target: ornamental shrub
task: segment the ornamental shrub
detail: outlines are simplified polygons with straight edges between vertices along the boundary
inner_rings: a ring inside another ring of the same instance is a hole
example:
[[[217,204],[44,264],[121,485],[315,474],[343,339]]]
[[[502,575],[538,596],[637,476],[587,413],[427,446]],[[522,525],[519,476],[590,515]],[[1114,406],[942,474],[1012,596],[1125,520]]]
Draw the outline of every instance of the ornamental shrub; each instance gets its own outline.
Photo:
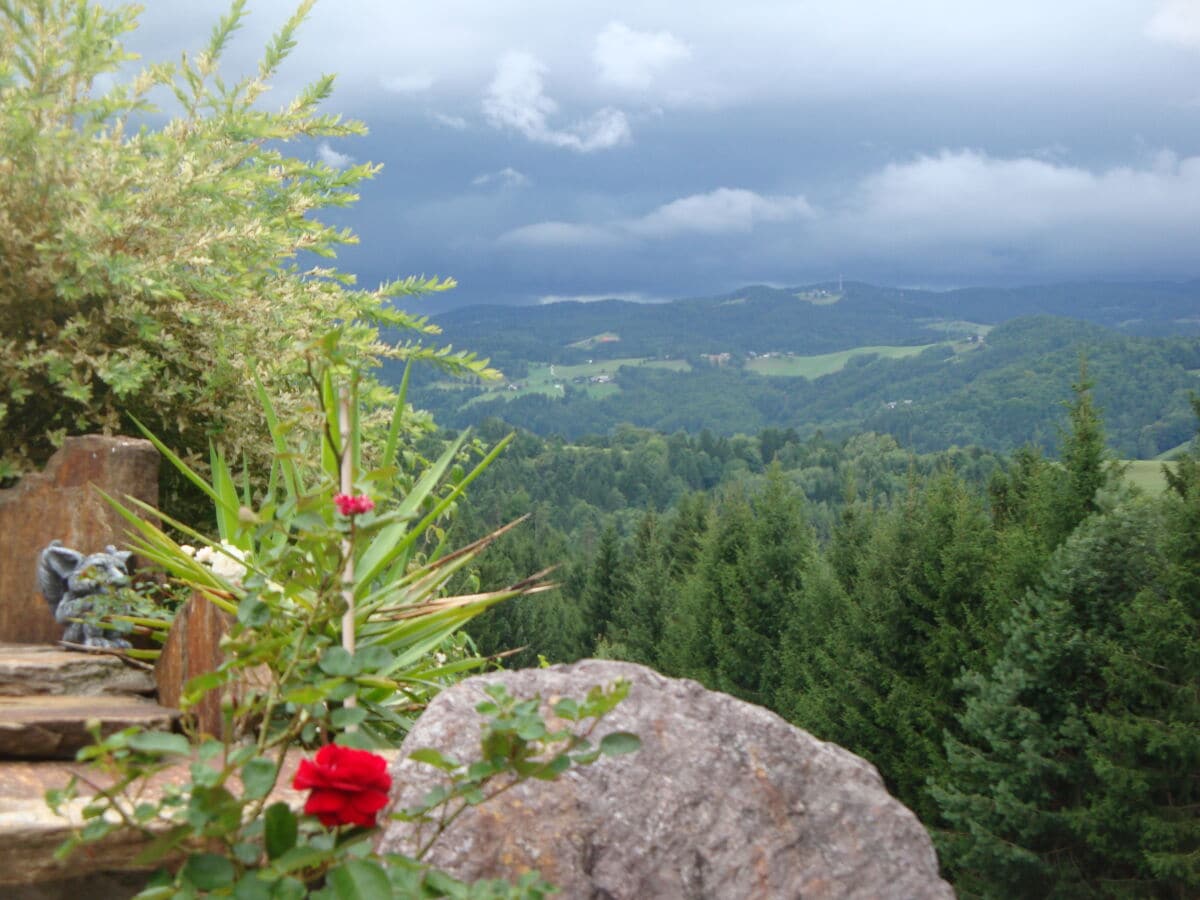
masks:
[[[357,241],[352,233],[321,222],[320,211],[353,203],[357,185],[380,168],[367,163],[339,170],[302,158],[306,141],[364,134],[363,124],[317,111],[332,90],[333,76],[323,76],[276,110],[265,107],[264,97],[314,0],[305,0],[268,45],[255,75],[221,79],[220,58],[245,13],[245,0],[235,0],[201,51],[130,73],[133,57],[120,42],[137,24],[137,7],[76,0],[0,0],[0,431],[0,486],[46,459],[67,434],[127,431],[134,416],[188,458],[216,440],[232,458],[267,462],[270,449],[260,445],[261,411],[245,373],[251,366],[282,407],[292,406],[304,362],[295,347],[307,345],[333,321],[345,323],[344,352],[361,366],[382,357],[425,358],[459,370],[486,371],[473,357],[420,344],[435,328],[390,306],[391,299],[451,287],[453,281],[411,277],[364,291],[328,263],[339,247]],[[388,346],[379,339],[382,325],[410,336],[402,346]],[[156,108],[150,96],[171,98],[169,108]]]

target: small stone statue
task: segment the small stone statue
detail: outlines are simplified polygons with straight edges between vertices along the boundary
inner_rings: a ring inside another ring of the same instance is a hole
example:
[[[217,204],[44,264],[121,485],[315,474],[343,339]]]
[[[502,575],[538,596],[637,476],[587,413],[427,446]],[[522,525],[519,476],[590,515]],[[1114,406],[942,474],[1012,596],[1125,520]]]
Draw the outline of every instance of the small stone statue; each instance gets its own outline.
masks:
[[[104,551],[85,556],[78,551],[65,547],[60,540],[54,540],[39,554],[38,585],[56,620],[67,626],[62,641],[98,648],[129,648],[131,643],[121,638],[112,636],[99,626],[74,620],[92,608],[93,597],[130,584],[130,578],[127,565],[132,554],[109,545]]]

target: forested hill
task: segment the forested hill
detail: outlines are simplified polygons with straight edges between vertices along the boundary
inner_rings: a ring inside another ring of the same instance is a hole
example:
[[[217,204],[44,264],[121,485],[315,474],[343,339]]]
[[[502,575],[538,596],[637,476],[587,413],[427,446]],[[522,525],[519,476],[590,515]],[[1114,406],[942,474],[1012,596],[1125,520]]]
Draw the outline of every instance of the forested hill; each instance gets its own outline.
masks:
[[[1081,321],[1041,316],[1015,320],[992,329],[985,341],[940,343],[903,360],[867,352],[850,358],[841,369],[816,378],[763,375],[736,359],[723,366],[701,362],[681,371],[646,364],[611,367],[608,383],[601,385],[563,383],[558,395],[473,386],[426,385],[413,393],[416,404],[433,411],[440,424],[458,428],[495,417],[542,434],[570,437],[609,432],[622,422],[666,432],[710,430],[717,434],[756,433],[765,428],[793,428],[803,437],[821,430],[841,437],[864,429],[894,435],[904,445],[922,452],[974,443],[1001,452],[1032,442],[1050,451],[1056,446],[1061,404],[1078,378],[1080,360],[1085,357],[1097,404],[1105,411],[1111,448],[1126,458],[1150,458],[1188,440],[1193,428],[1188,395],[1200,387],[1200,337],[1139,338]]]
[[[1006,289],[969,288],[945,292],[879,287],[858,282],[834,283],[788,288],[750,286],[725,295],[648,305],[615,300],[586,303],[570,302],[521,307],[479,306],[449,311],[434,318],[449,341],[491,357],[502,369],[531,360],[569,364],[591,359],[635,357],[685,357],[703,354],[784,351],[815,355],[865,345],[916,345],[971,333],[973,324],[992,325],[1032,313],[1065,316],[1115,328],[1132,335],[1200,334],[1200,280],[1185,283],[1063,284]]]

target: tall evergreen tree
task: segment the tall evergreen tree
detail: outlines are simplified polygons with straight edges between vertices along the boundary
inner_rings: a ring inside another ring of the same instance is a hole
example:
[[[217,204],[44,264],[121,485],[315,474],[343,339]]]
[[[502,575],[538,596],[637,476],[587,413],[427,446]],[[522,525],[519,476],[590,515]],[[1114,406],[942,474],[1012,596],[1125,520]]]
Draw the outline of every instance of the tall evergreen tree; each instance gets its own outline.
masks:
[[[1074,516],[1064,517],[1061,508],[1061,498],[1065,495],[1067,475],[1061,466],[1045,458],[1039,450],[1031,446],[1025,446],[1014,453],[1005,470],[993,474],[988,488],[993,524],[998,545],[993,578],[988,590],[992,602],[997,609],[1011,609],[1037,581],[1052,552],[1066,537],[1077,522]]]
[[[585,593],[586,606],[589,618],[590,631],[593,635],[593,646],[602,639],[607,637],[614,610],[618,606],[629,587],[626,563],[615,524],[610,522],[602,533],[591,566]]]
[[[856,700],[866,692],[846,691],[846,678],[865,670],[865,664],[847,665],[847,656],[854,654],[854,644],[848,625],[853,615],[850,599],[830,564],[817,552],[807,569],[802,589],[790,596],[778,652],[778,673],[772,697],[772,708],[791,722],[827,740],[836,740],[843,735],[864,733],[873,726],[867,706]]]
[[[802,498],[790,484],[777,462],[769,468],[763,489],[754,497],[749,510],[739,506],[728,524],[730,531],[724,534],[730,554],[712,587],[712,635],[716,657],[716,682],[720,689],[756,703],[770,703],[779,677],[777,660],[780,637],[812,557],[815,542],[804,514]],[[748,511],[749,521],[741,520]]]
[[[1092,394],[1093,383],[1088,378],[1086,359],[1080,358],[1079,381],[1072,384],[1073,398],[1068,404],[1068,426],[1061,436],[1060,458],[1067,476],[1059,506],[1061,515],[1060,528],[1063,537],[1087,516],[1097,511],[1096,494],[1118,472],[1106,448],[1103,422],[1093,403]]]
[[[831,633],[807,667],[806,681],[833,680],[809,697],[792,697],[790,709],[799,722],[869,758],[878,766],[893,792],[928,822],[934,821],[938,810],[926,793],[926,778],[943,763],[942,730],[953,723],[961,697],[955,685],[964,668],[979,662],[993,638],[995,611],[985,602],[994,545],[990,523],[980,500],[971,494],[952,471],[937,473],[923,488],[914,487],[904,504],[878,519],[866,547],[842,620],[824,627]]]
[[[717,667],[721,651],[717,645],[725,641],[716,634],[727,626],[728,620],[724,607],[742,592],[739,564],[749,545],[752,514],[743,486],[739,484],[727,492],[715,509],[692,573],[679,597],[668,625],[667,644],[663,649],[663,661],[676,668],[677,673],[695,678],[710,687],[718,688]]]
[[[1088,719],[1096,735],[1088,754],[1099,788],[1084,814],[1091,842],[1110,864],[1103,887],[1129,896],[1200,897],[1200,460],[1194,450],[1180,458],[1174,471],[1168,469],[1170,489],[1164,500],[1163,546],[1167,560],[1157,585],[1140,591],[1121,611],[1121,634],[1105,642],[1103,677],[1109,692],[1105,704]],[[1200,419],[1200,400],[1193,401]]]
[[[668,556],[659,519],[653,512],[648,512],[642,517],[632,541],[631,565],[627,574],[628,588],[619,595],[612,612],[612,621],[609,630],[613,643],[621,648],[620,658],[652,666],[657,663],[657,648],[662,638],[663,622],[663,603],[671,588]]]
[[[1122,625],[1122,615],[1134,598],[1153,587],[1166,562],[1159,544],[1163,522],[1155,505],[1131,500],[1108,513],[1088,518],[1052,557],[1041,586],[1017,604],[1002,652],[988,671],[970,674],[962,683],[969,693],[956,730],[947,730],[947,770],[934,776],[932,791],[951,830],[944,835],[943,859],[955,873],[960,890],[991,896],[1082,896],[1096,889],[1105,873],[1123,878],[1129,871],[1107,857],[1104,846],[1123,824],[1100,822],[1089,810],[1104,791],[1089,757],[1098,745],[1093,717],[1110,699],[1105,673],[1111,647],[1129,637]]]
[[[700,548],[709,526],[710,502],[707,494],[696,492],[684,496],[680,499],[668,530],[667,547],[670,563],[670,573],[673,579],[679,580],[689,575],[699,556]]]
[[[708,685],[753,702],[771,703],[779,675],[777,663],[778,645],[795,592],[799,590],[814,552],[814,538],[804,514],[802,498],[778,465],[771,466],[761,491],[749,498],[741,485],[729,490],[713,512],[691,574],[668,608],[659,660],[668,673],[695,678]]]

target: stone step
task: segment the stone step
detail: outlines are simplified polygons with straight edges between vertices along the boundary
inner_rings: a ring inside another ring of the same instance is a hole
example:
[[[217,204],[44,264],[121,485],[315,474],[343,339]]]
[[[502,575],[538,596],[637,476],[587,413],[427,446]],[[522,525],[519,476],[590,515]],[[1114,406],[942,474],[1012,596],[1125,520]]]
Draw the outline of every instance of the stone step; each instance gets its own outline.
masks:
[[[42,695],[0,697],[0,759],[73,759],[79,749],[94,742],[87,726],[90,721],[99,721],[103,737],[130,726],[159,730],[169,730],[181,713],[141,697],[100,695]]]
[[[114,655],[66,650],[53,645],[0,643],[0,696],[55,695],[150,694],[156,689],[152,672],[130,666]]]
[[[0,896],[6,900],[12,897],[99,897],[98,880],[80,893],[77,880],[145,870],[136,860],[151,838],[125,829],[112,834],[99,843],[83,846],[64,863],[54,859],[54,850],[85,822],[82,811],[92,790],[81,784],[81,795],[64,809],[64,817],[55,815],[43,800],[47,789],[64,787],[73,774],[84,776],[91,785],[106,788],[112,785],[112,775],[74,762],[11,762],[0,765]],[[308,793],[290,787],[300,760],[310,755],[308,751],[290,751],[268,802],[284,801],[299,813]],[[183,786],[190,778],[191,760],[186,760],[153,777],[140,798],[148,803],[157,800],[167,788]],[[399,754],[398,750],[381,751],[390,767]],[[167,826],[152,822],[150,831],[159,833]],[[136,889],[112,896],[130,896]],[[232,789],[238,791],[236,777]]]

